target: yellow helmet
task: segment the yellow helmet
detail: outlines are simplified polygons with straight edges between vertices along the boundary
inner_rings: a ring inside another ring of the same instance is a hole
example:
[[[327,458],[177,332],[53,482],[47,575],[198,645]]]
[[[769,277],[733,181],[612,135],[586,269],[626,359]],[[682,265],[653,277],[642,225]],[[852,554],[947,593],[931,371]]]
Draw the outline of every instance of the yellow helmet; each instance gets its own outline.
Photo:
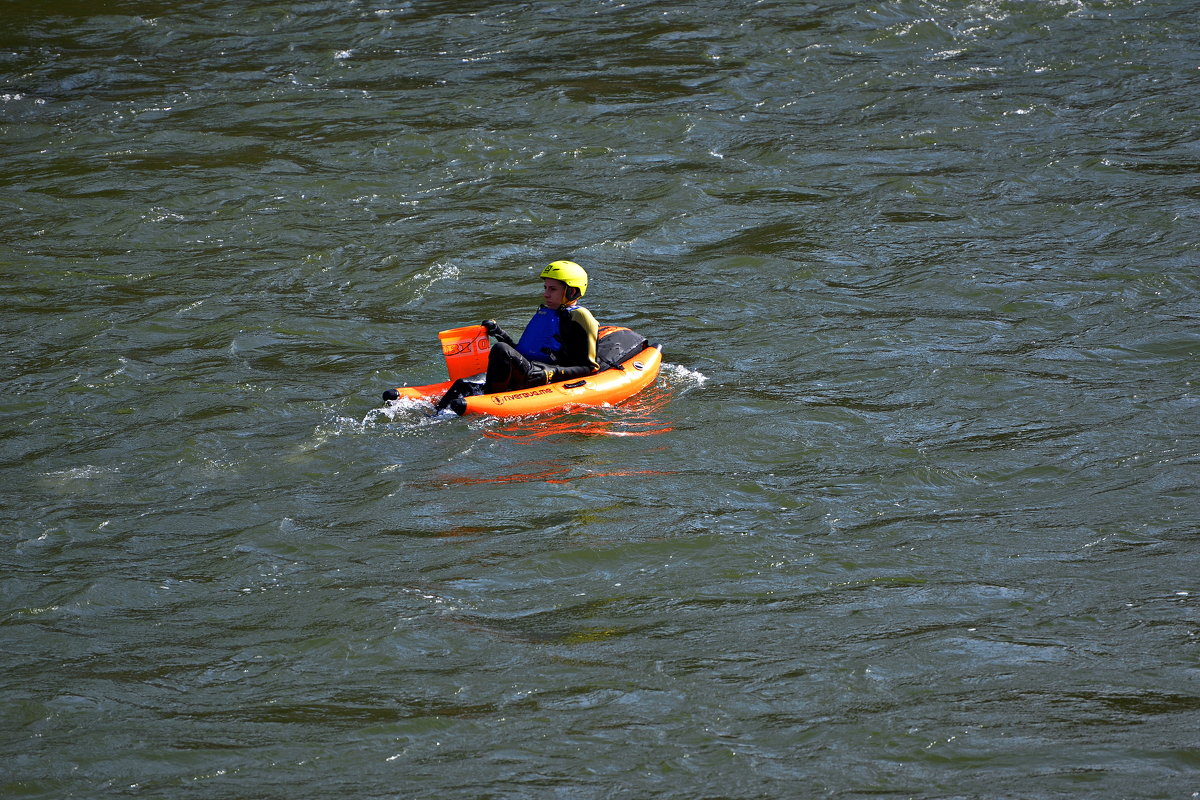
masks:
[[[569,287],[577,289],[579,299],[587,292],[588,278],[586,271],[576,263],[564,260],[560,260],[551,263],[543,269],[539,276],[541,278],[549,278],[561,281]]]

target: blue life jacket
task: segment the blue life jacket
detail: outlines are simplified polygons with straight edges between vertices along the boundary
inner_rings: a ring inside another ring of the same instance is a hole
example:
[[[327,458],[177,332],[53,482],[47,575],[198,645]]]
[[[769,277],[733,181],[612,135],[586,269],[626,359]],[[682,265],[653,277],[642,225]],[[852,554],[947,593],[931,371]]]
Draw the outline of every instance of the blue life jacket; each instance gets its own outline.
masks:
[[[543,305],[539,307],[534,316],[526,326],[517,344],[517,350],[529,360],[552,364],[557,363],[559,352],[562,348],[561,331],[561,316],[570,309],[553,310]]]

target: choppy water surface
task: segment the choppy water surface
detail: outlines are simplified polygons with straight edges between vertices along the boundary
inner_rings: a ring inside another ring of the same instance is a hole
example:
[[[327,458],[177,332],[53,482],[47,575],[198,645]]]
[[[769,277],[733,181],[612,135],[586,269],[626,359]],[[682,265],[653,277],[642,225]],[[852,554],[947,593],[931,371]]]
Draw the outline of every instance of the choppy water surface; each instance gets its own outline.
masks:
[[[1200,789],[1198,295],[1200,16],[1183,0],[808,3],[628,2],[129,2],[7,4],[0,38],[3,334],[0,796],[38,798],[129,796],[360,798],[1194,797]],[[517,331],[538,302],[537,269],[565,257],[591,270],[590,307],[603,322],[632,326],[664,344],[667,364],[656,386],[626,406],[523,421],[429,420],[421,408],[378,409],[382,389],[442,378],[436,331],[493,316]]]

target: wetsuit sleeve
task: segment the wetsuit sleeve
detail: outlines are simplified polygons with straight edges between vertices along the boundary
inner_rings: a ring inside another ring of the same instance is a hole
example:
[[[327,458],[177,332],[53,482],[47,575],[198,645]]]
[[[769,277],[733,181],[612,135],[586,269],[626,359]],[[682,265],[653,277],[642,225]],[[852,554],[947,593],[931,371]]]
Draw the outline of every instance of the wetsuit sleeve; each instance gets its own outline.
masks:
[[[585,308],[580,307],[570,310],[570,323],[579,329],[571,332],[579,335],[582,344],[580,348],[582,359],[585,363],[577,365],[555,367],[554,381],[567,380],[592,374],[599,370],[599,364],[597,356],[598,324],[592,314]]]

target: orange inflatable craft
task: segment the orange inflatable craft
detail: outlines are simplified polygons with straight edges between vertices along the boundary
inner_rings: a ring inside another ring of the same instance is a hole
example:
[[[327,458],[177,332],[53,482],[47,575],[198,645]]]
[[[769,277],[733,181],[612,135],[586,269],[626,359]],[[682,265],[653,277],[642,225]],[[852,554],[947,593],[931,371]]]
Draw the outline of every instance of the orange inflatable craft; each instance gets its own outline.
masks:
[[[652,345],[626,328],[609,326],[600,328],[598,335],[598,356],[606,367],[589,376],[515,391],[467,397],[464,414],[482,414],[497,417],[519,417],[576,406],[614,405],[630,397],[653,383],[659,373],[662,358],[661,345]],[[486,371],[490,342],[483,325],[443,330],[439,335],[449,375],[449,380],[429,385],[395,388],[396,399],[422,400],[435,402],[443,396],[456,379],[472,377]],[[617,349],[605,345],[622,340],[625,346]],[[630,349],[628,342],[639,342]]]

